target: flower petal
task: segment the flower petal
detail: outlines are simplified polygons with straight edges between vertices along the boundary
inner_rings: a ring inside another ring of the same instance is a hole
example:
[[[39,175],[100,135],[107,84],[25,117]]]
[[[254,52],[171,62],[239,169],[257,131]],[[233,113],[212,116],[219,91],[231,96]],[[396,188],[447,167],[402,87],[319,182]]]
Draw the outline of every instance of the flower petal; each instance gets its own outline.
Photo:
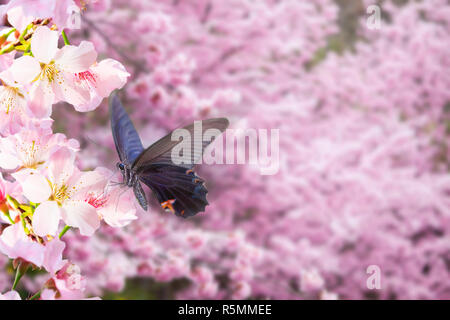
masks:
[[[71,198],[73,200],[79,200],[86,201],[86,196],[90,193],[102,193],[108,182],[107,177],[98,171],[90,171],[86,172],[82,172],[78,175],[74,175],[74,179],[68,183],[69,187],[73,192]]]
[[[35,31],[32,38],[31,43],[31,50],[35,58],[40,62],[47,64],[53,60],[58,49],[58,32],[50,30],[49,28],[44,26],[39,26]]]
[[[7,170],[11,170],[17,168],[20,164],[20,160],[16,157],[10,154],[3,152],[1,152],[0,155],[0,167]]]
[[[108,97],[113,90],[122,88],[130,75],[122,64],[115,60],[111,59],[105,59],[96,65],[92,67],[93,72],[98,76],[97,91],[100,96],[104,97]]]
[[[45,177],[38,173],[32,173],[27,177],[25,178],[21,184],[22,185],[23,193],[26,198],[32,202],[39,203],[48,200],[52,192],[49,184]]]
[[[49,175],[51,182],[60,186],[66,183],[70,178],[74,172],[75,167],[74,164],[74,154],[69,148],[63,147],[53,153],[50,159],[49,170]]]
[[[77,73],[85,71],[93,64],[94,64],[97,58],[97,53],[95,50],[94,45],[90,42],[82,41],[79,46],[66,45],[60,50],[58,52],[55,57],[55,61],[64,71],[72,73]]]
[[[65,201],[63,208],[63,218],[66,224],[70,226],[80,228],[80,234],[86,236],[91,236],[100,225],[100,220],[98,215],[94,207],[83,201]]]
[[[57,84],[56,82],[52,83],[52,87],[58,101],[61,100],[65,101],[73,105],[77,108],[78,105],[83,105],[87,103],[90,99],[90,94],[88,89],[78,85],[75,80],[75,74],[70,73],[66,72],[62,72],[59,76],[60,76],[60,80]]]
[[[30,93],[30,97],[29,108],[32,113],[35,117],[41,118],[50,117],[52,109],[52,104],[56,102],[54,93],[50,84],[46,81],[37,81],[32,87]]]
[[[38,76],[41,71],[40,63],[34,58],[30,56],[23,56],[15,60],[9,69],[1,74],[0,77],[3,77],[7,82],[11,82],[10,78],[11,78],[8,74],[12,75],[12,79],[16,82],[20,84],[25,84],[30,83]],[[12,87],[15,84],[9,83]]]
[[[65,262],[62,257],[62,254],[65,248],[65,243],[58,238],[55,238],[46,244],[46,249],[44,257],[43,265],[45,269],[49,272],[54,274],[64,266]]]
[[[0,295],[0,300],[21,300],[19,293],[13,290],[12,290]]]
[[[60,218],[60,210],[56,202],[52,201],[45,201],[38,206],[35,211],[33,215],[33,220],[32,222],[33,230],[37,235],[42,236],[50,235],[54,236],[57,234]]]

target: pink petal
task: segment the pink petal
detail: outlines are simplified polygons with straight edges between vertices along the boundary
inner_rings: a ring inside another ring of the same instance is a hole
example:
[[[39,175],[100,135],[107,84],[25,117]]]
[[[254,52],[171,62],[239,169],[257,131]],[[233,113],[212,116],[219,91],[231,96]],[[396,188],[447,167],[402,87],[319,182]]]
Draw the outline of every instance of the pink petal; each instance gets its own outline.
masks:
[[[18,223],[10,226],[3,230],[2,234],[0,236],[0,251],[7,255],[10,259],[20,258],[19,257],[36,265],[41,267],[44,256],[44,247],[40,244],[29,239],[25,233],[23,229],[22,224]]]
[[[124,193],[120,188],[116,187],[109,193],[109,197],[107,203],[103,206],[98,209],[99,214],[103,217],[104,221],[109,225],[113,227],[123,227],[127,225],[137,218],[136,214],[136,210],[134,204],[134,196],[131,189]]]
[[[98,95],[96,91],[91,90],[90,100],[85,103],[81,104],[74,105],[75,110],[79,112],[88,112],[94,110],[99,106],[103,99],[104,98],[99,95]]]
[[[91,65],[95,62],[97,58],[97,54],[93,45],[92,42],[82,41],[79,46],[66,45],[56,54],[55,61],[64,71],[72,73],[77,73],[82,72],[88,70]]]
[[[60,30],[67,28],[76,29],[80,28],[79,24],[80,16],[80,8],[72,1],[56,1],[55,6],[53,17],[53,22],[57,25]]]
[[[0,167],[5,169],[7,170],[11,170],[17,168],[20,164],[20,163],[19,159],[12,155],[4,152],[1,152],[0,155]],[[9,150],[7,149],[2,149],[5,150]]]
[[[61,78],[59,83],[54,82],[52,85],[53,90],[55,93],[57,100],[62,100],[67,102],[75,106],[86,104],[90,98],[90,94],[88,88],[85,88],[77,84],[75,80],[75,74],[64,72],[63,71],[60,75]]]
[[[70,226],[80,228],[80,234],[86,236],[91,236],[100,225],[100,220],[94,207],[83,201],[65,201],[63,208],[63,218],[66,224]]]
[[[111,59],[105,59],[96,65],[92,67],[92,71],[98,76],[97,87],[97,91],[100,96],[104,97],[108,97],[113,90],[122,88],[126,84],[127,79],[130,75],[122,64],[115,60]]]
[[[50,196],[52,191],[48,182],[45,177],[40,174],[36,172],[31,174],[21,183],[23,191],[24,196],[29,200],[35,203],[40,203],[47,200]]]
[[[14,27],[18,30],[23,31],[26,27],[27,25],[33,21],[33,17],[28,15],[28,17],[23,11],[23,7],[21,6],[16,6],[18,7],[14,7],[7,11],[8,22]]]
[[[57,234],[60,218],[60,210],[56,202],[52,201],[45,201],[38,206],[35,211],[33,215],[33,219],[32,223],[33,231],[38,235],[43,237],[49,235],[55,236]]]
[[[14,81],[20,84],[24,84],[31,83],[38,76],[41,71],[40,63],[34,58],[30,56],[23,56],[15,60],[8,70],[8,72],[11,74]],[[8,78],[6,74],[2,73],[2,74],[8,82]]]
[[[21,298],[18,292],[17,292],[13,290],[8,292],[7,292],[3,294],[0,294],[0,300],[21,300]]]
[[[105,188],[108,181],[104,175],[97,171],[90,171],[86,172],[81,172],[74,180],[69,182],[69,187],[74,191],[70,199],[85,201],[88,194],[94,192],[99,192],[97,193],[103,192],[104,188]]]
[[[45,247],[46,249],[44,257],[43,265],[46,270],[51,273],[55,273],[59,270],[64,266],[65,262],[62,257],[62,254],[65,248],[65,243],[58,238],[54,238],[54,239],[47,243]]]
[[[63,147],[53,153],[50,159],[49,172],[49,176],[52,183],[59,185],[65,184],[67,180],[71,177],[74,172],[75,167],[74,164],[74,153],[67,148]]]
[[[55,300],[56,292],[54,290],[48,289],[44,289],[41,294],[40,298],[42,299],[40,300]]]
[[[29,108],[32,113],[35,117],[41,118],[50,117],[52,109],[52,104],[56,102],[55,95],[51,86],[47,81],[37,81],[32,87],[30,93],[30,97]]]
[[[32,37],[31,44],[31,50],[35,58],[40,62],[47,64],[53,60],[58,49],[58,32],[50,30],[49,28],[44,26],[39,26],[35,31]]]

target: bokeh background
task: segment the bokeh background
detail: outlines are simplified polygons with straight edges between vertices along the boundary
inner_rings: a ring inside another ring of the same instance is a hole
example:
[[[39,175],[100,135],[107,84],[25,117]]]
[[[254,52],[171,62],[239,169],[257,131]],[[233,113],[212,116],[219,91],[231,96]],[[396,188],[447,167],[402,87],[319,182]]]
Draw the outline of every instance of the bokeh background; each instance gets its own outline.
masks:
[[[81,268],[89,294],[108,299],[180,299],[450,299],[450,191],[449,161],[450,109],[450,5],[447,0],[407,1],[319,0],[310,1],[286,0],[149,0],[77,1],[83,7],[82,29],[67,33],[74,44],[88,38],[104,57],[112,57],[125,65],[132,76],[120,95],[146,146],[177,126],[199,119],[220,116],[229,117],[232,128],[272,128],[280,130],[280,171],[274,176],[261,176],[257,168],[244,165],[225,165],[201,166],[197,173],[207,180],[209,206],[205,212],[187,221],[163,212],[155,205],[126,228],[116,229],[105,225],[90,239],[71,231],[66,234],[67,248],[65,254]],[[80,167],[87,169],[102,166],[114,168],[117,157],[110,132],[107,101],[91,113],[77,113],[69,107],[54,107],[55,130],[81,142]],[[381,7],[381,24],[379,29],[368,29],[366,8],[373,3]],[[380,267],[381,289],[369,289],[367,268],[372,265]],[[38,281],[32,279],[26,284],[31,293],[38,287]],[[10,279],[7,271],[1,277]]]

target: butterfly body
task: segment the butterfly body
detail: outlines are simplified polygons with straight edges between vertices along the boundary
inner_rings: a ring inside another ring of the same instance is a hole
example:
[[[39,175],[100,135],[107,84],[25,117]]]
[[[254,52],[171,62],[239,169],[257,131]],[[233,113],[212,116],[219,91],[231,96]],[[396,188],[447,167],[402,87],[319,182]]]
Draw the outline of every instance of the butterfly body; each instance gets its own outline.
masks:
[[[169,211],[180,217],[186,218],[205,210],[208,203],[206,199],[207,190],[202,179],[195,174],[193,167],[196,159],[202,155],[203,151],[210,142],[200,142],[201,149],[193,152],[192,159],[189,163],[175,164],[172,160],[172,148],[177,145],[180,141],[173,141],[170,133],[146,149],[142,145],[141,141],[131,121],[126,113],[117,96],[113,94],[110,99],[111,125],[115,144],[120,160],[117,164],[117,168],[121,171],[124,185],[133,188],[136,199],[144,210],[148,210],[148,202],[141,183],[147,185],[151,190],[164,210]],[[204,120],[204,129],[215,128],[223,132],[228,125],[228,120],[223,118]],[[183,128],[193,133],[194,125],[190,125]]]

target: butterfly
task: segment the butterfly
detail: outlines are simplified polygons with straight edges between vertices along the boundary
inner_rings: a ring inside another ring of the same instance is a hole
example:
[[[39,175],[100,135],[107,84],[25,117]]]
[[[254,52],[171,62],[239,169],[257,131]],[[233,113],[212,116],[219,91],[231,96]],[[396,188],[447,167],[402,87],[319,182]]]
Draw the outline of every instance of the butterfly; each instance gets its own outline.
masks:
[[[184,127],[194,138],[192,142],[198,147],[193,150],[190,161],[183,162],[179,161],[173,161],[172,149],[182,141],[172,139],[172,132],[145,149],[134,126],[115,92],[109,99],[111,122],[111,127],[116,149],[120,159],[117,165],[123,176],[123,184],[133,189],[135,197],[142,208],[147,211],[148,203],[141,182],[149,187],[152,192],[156,197],[162,208],[184,218],[190,217],[204,210],[208,202],[206,198],[207,190],[204,184],[204,180],[197,176],[193,169],[195,164],[202,156],[205,149],[214,139],[204,142],[202,137],[196,137],[194,133],[194,123]],[[202,121],[202,134],[209,129],[218,129],[223,134],[230,122],[225,118],[215,118]]]

